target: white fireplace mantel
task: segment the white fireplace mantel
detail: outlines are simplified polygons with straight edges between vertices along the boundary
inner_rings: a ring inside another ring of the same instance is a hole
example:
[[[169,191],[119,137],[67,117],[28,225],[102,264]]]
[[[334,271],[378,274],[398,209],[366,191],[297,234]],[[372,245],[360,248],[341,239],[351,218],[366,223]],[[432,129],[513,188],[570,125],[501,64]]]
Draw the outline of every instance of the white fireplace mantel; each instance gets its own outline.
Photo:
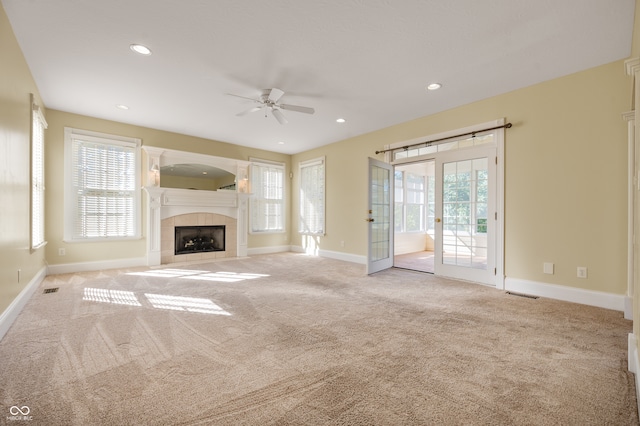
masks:
[[[190,153],[143,146],[147,156],[147,177],[144,189],[147,194],[147,262],[149,266],[156,266],[161,264],[161,220],[171,217],[191,213],[214,213],[237,219],[237,256],[242,257],[247,255],[248,225],[248,170],[249,162]],[[159,187],[159,165],[170,164],[176,160],[198,164],[214,165],[236,174],[237,191],[222,190],[214,191],[168,188]]]

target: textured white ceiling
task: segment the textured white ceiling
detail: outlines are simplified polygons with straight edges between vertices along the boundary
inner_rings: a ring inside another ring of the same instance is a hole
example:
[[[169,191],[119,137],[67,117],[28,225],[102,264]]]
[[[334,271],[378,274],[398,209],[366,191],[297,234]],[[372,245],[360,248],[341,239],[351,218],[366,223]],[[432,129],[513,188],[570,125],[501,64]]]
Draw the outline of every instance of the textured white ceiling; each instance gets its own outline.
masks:
[[[1,0],[47,107],[70,112],[285,153],[296,153],[630,56],[635,0],[215,0]],[[316,108],[313,116],[285,110],[289,124],[282,125],[258,112],[240,118],[235,114],[252,106],[252,102],[226,95],[230,93],[257,98],[263,89],[273,87],[286,91],[282,102]],[[129,48],[130,43],[143,43],[154,51],[150,57],[137,56]],[[423,87],[437,80],[444,88],[428,93]],[[116,103],[130,106],[128,112],[115,108]],[[348,122],[337,125],[336,118],[344,117]]]

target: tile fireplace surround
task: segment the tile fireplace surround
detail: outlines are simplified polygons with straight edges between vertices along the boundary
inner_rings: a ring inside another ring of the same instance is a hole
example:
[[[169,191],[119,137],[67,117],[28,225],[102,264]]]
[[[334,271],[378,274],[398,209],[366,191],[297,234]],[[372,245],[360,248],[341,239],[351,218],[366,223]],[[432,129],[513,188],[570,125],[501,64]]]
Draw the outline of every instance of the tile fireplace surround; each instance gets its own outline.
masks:
[[[188,261],[210,260],[218,258],[237,257],[237,220],[231,217],[212,213],[190,213],[166,218],[161,221],[161,263],[164,264],[176,263]],[[175,226],[214,226],[216,225],[225,225],[225,250],[199,253],[194,253],[175,255]]]
[[[146,183],[144,189],[147,195],[147,262],[149,266],[233,257],[242,257],[247,255],[248,226],[248,202],[250,195],[247,191],[248,171],[249,162],[206,155],[142,146],[146,154],[147,174]],[[220,190],[214,191],[171,188],[159,187],[159,170],[161,166],[174,164],[204,164],[225,170],[236,176],[238,190]],[[205,253],[195,253],[175,255],[175,226],[201,226],[205,225],[225,225],[225,250]]]

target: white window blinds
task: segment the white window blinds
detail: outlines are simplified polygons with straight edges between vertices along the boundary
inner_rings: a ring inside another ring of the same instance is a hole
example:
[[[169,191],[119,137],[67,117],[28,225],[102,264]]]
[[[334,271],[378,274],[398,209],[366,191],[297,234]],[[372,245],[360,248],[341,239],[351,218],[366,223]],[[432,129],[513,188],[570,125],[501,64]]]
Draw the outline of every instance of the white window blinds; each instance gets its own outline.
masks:
[[[325,234],[325,160],[323,156],[322,158],[300,163],[300,215],[299,232],[306,234]]]
[[[284,232],[284,164],[267,163],[253,162],[251,166],[251,190],[253,193],[250,206],[251,218],[251,232]]]
[[[65,129],[65,160],[69,163],[66,169],[66,182],[65,201],[68,214],[66,214],[65,239],[74,240],[123,238],[138,238],[140,234],[140,199],[139,140],[68,129]]]
[[[36,249],[45,244],[45,234],[44,229],[45,209],[44,205],[45,197],[44,163],[45,159],[44,154],[44,132],[47,127],[46,121],[40,107],[33,100],[32,94],[32,112],[31,157],[31,179],[32,183],[31,192],[31,248]]]

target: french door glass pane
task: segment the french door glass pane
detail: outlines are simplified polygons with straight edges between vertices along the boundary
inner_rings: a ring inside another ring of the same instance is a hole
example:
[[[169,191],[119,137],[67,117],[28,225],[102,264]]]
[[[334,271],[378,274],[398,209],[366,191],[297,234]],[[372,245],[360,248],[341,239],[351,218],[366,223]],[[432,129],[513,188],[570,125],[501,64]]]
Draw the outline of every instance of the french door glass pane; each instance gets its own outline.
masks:
[[[488,162],[487,158],[474,159],[447,163],[443,164],[443,192],[442,196],[443,204],[443,244],[442,263],[445,264],[486,270],[487,266],[488,186]]]
[[[376,261],[389,258],[390,253],[389,229],[391,225],[391,212],[389,206],[390,199],[391,179],[389,171],[383,168],[372,166],[372,197],[371,204],[372,212],[371,216],[374,220],[371,224],[372,228],[371,255],[371,260]]]

